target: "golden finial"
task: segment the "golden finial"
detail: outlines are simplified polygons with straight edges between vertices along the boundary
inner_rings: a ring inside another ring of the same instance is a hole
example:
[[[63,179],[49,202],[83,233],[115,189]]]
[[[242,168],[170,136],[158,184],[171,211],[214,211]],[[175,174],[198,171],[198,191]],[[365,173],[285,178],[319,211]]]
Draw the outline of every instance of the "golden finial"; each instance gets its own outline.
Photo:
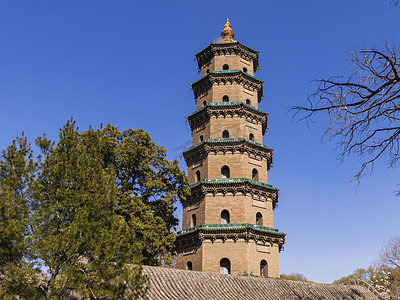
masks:
[[[229,27],[230,28],[231,27],[230,24],[229,19],[228,17],[224,26],[224,28]]]
[[[226,43],[235,42],[234,37],[234,32],[232,29],[228,17],[227,20],[225,24],[224,28],[221,34],[221,41],[220,39],[219,43]]]

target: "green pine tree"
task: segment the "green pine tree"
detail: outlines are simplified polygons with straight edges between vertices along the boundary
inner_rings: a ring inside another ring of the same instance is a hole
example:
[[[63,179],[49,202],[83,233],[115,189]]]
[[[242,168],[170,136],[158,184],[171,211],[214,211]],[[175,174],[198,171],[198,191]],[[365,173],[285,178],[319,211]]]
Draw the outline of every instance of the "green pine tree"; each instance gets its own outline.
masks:
[[[28,143],[26,138],[22,137],[15,140],[6,150],[2,151],[0,158],[0,297],[3,299],[14,299],[18,296],[27,299],[35,299],[43,296],[39,287],[40,276],[40,272],[33,267],[29,243],[30,228],[29,223],[32,194],[36,171],[36,165],[32,159],[32,151]]]
[[[67,298],[72,294],[76,293],[85,298],[96,299],[100,298],[119,299],[136,297],[143,295],[145,278],[141,276],[140,264],[142,263],[141,252],[142,245],[131,235],[131,231],[124,219],[116,213],[118,205],[118,191],[113,170],[103,168],[100,158],[99,148],[101,137],[98,133],[91,130],[85,133],[85,143],[72,121],[67,123],[60,132],[60,141],[54,146],[46,137],[37,139],[37,144],[42,150],[40,170],[35,193],[35,214],[33,226],[33,249],[45,268],[48,268],[49,280],[45,288],[47,298]]]
[[[189,191],[185,174],[179,169],[177,161],[169,162],[166,158],[166,149],[157,146],[143,130],[127,130],[121,133],[117,128],[109,125],[99,130],[88,130],[80,133],[75,126],[75,122],[71,120],[60,131],[58,142],[52,142],[44,136],[35,140],[40,152],[37,162],[32,161],[32,152],[25,138],[18,139],[2,154],[0,162],[0,295],[4,298],[37,299],[73,299],[79,296],[88,299],[133,299],[145,296],[149,281],[142,274],[142,264],[156,265],[171,263],[174,250],[175,236],[173,232],[178,221],[174,216],[174,204],[188,196]]]

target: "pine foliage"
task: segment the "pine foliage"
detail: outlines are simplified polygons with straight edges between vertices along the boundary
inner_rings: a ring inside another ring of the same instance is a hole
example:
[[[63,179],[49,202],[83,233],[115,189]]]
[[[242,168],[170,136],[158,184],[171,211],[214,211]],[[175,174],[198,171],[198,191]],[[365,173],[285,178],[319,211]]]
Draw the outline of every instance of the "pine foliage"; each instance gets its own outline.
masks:
[[[141,264],[158,265],[172,262],[175,236],[172,231],[179,221],[174,217],[174,203],[187,197],[188,191],[185,174],[179,169],[177,161],[169,162],[166,158],[166,149],[157,146],[143,130],[127,130],[121,133],[117,128],[109,125],[102,129],[79,132],[71,119],[60,131],[59,140],[55,143],[44,136],[37,139],[36,144],[41,154],[34,163],[32,151],[25,138],[18,139],[2,154],[0,180],[0,258],[0,295],[25,298],[69,299],[77,295],[90,299],[130,299],[144,296],[149,281],[142,275]]]

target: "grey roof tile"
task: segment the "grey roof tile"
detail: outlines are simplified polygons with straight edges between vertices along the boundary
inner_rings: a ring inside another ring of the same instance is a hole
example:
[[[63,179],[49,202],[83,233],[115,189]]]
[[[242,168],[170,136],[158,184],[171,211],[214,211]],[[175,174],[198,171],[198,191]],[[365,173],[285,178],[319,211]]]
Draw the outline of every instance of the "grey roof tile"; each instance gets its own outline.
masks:
[[[211,300],[268,299],[274,300],[293,299],[350,299],[355,300],[362,299],[366,300],[373,299],[382,299],[373,288],[364,282],[356,281],[346,285],[341,285],[325,284],[309,282],[301,282],[269,278],[245,277],[241,276],[217,274],[211,273],[145,266],[142,272],[149,277],[150,283],[150,288],[148,294],[149,300],[184,299],[198,299]]]

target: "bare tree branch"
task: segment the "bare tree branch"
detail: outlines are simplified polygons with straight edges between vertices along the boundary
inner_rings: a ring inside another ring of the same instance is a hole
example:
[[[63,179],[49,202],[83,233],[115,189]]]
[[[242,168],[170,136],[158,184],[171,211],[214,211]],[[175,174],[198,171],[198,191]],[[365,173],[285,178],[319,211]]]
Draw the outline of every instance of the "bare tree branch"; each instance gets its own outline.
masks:
[[[381,263],[390,267],[400,268],[400,236],[396,236],[391,238],[388,242],[385,242],[380,252],[379,257]]]
[[[382,50],[364,46],[362,50],[352,50],[346,59],[348,63],[352,65],[351,71],[344,75],[316,81],[317,85],[316,91],[308,97],[309,107],[297,106],[289,108],[294,113],[293,117],[312,122],[313,117],[325,113],[328,118],[328,124],[324,131],[324,137],[331,141],[336,141],[340,153],[339,157],[343,159],[351,155],[355,155],[364,160],[359,171],[354,177],[358,182],[368,168],[372,168],[376,160],[383,157],[389,166],[394,167],[400,162],[400,65],[398,57],[400,53],[394,43],[387,42]]]
[[[391,0],[390,3],[390,5],[395,6],[397,6],[400,2],[400,0]]]

